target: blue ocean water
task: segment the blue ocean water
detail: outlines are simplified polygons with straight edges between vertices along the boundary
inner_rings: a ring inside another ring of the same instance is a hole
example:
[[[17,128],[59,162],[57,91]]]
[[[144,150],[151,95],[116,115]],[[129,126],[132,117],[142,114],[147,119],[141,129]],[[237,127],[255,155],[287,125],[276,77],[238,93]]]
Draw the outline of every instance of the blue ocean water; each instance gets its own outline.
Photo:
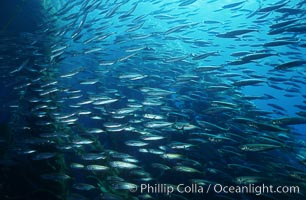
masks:
[[[73,0],[32,1],[16,0],[0,2],[1,10],[0,32],[1,48],[0,60],[1,76],[1,148],[0,199],[259,199],[303,199],[305,195],[305,134],[306,127],[305,100],[306,94],[305,81],[305,1],[195,0],[113,0]]]

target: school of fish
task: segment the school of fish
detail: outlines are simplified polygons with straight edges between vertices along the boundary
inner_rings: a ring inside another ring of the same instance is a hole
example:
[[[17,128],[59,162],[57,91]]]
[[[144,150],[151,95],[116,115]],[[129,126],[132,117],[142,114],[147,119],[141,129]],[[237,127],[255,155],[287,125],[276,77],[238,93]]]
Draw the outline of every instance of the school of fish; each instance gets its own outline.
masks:
[[[305,141],[306,119],[306,59],[305,55],[306,41],[306,1],[240,0],[231,1],[203,0],[103,0],[41,1],[41,24],[36,32],[27,32],[14,37],[1,32],[0,56],[1,82],[7,93],[2,102],[3,108],[10,111],[10,123],[11,137],[0,139],[2,157],[0,165],[13,168],[22,167],[23,171],[14,173],[29,174],[30,181],[24,187],[36,188],[23,194],[29,199],[43,190],[47,190],[57,199],[77,200],[164,199],[257,199],[255,194],[234,194],[218,193],[200,194],[178,193],[171,194],[131,192],[142,184],[195,185],[206,187],[210,184],[235,185],[255,184],[299,186],[299,193],[261,194],[261,199],[304,199],[306,195],[306,145]],[[10,184],[4,186],[0,183],[1,199],[22,199],[10,193],[2,196],[3,187],[10,191]]]

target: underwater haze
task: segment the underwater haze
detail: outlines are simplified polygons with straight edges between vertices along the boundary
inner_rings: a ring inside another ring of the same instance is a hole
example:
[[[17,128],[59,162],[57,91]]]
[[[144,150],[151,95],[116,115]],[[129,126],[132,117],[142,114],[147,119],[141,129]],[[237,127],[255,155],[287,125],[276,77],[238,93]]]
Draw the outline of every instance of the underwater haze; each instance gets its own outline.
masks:
[[[1,107],[0,120],[0,200],[152,200],[190,200],[206,199],[219,200],[245,200],[262,199],[269,200],[290,199],[295,200],[306,199],[306,69],[306,0],[248,0],[39,0],[5,0],[0,3],[0,84]]]

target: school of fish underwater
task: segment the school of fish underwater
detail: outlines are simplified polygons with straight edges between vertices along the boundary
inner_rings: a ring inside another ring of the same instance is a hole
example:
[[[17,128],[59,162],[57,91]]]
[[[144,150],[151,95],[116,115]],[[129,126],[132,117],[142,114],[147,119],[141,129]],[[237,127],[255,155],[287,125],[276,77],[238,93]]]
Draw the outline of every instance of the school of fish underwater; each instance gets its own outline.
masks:
[[[109,0],[3,0],[0,4],[0,85],[1,112],[0,117],[0,200],[193,200],[203,199],[222,200],[301,200],[306,199],[306,19],[306,0]]]

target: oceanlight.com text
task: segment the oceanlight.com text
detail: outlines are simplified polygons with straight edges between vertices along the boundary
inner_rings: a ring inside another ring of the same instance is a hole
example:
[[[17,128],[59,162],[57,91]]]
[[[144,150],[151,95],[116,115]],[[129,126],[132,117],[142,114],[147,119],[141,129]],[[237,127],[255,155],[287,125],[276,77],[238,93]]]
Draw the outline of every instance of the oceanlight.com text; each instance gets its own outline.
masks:
[[[211,184],[204,185],[192,184],[187,185],[185,184],[172,185],[166,184],[140,184],[140,186],[129,191],[134,192],[138,192],[144,194],[144,193],[151,194],[164,194],[169,195],[173,193],[197,194],[206,194],[210,193],[223,194],[254,194],[258,196],[264,194],[299,194],[300,190],[299,186],[278,186],[261,184],[261,185],[250,184],[246,185],[233,185]]]

